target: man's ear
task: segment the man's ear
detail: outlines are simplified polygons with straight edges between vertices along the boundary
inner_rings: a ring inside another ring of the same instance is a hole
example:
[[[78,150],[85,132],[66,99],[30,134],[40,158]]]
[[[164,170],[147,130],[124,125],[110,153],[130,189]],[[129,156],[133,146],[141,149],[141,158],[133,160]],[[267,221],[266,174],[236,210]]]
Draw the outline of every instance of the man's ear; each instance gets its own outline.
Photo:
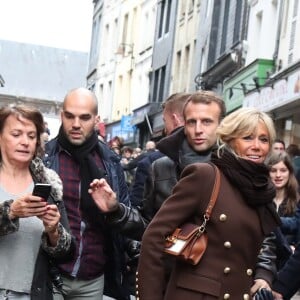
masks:
[[[173,113],[172,116],[174,122],[175,128],[179,127],[184,125],[184,123],[181,116],[179,116],[175,113]]]
[[[60,121],[62,121],[63,117],[63,109],[60,109]]]
[[[95,125],[99,123],[101,119],[99,115],[97,115],[95,119]]]

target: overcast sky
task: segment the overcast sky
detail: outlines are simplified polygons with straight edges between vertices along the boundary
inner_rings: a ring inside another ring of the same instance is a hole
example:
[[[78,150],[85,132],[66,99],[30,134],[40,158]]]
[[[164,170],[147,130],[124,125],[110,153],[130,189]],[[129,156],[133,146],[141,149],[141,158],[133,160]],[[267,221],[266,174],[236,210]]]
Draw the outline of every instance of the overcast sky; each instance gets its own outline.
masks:
[[[93,0],[0,0],[0,39],[10,40],[47,46],[74,50],[88,52],[90,47],[92,27],[93,5]]]

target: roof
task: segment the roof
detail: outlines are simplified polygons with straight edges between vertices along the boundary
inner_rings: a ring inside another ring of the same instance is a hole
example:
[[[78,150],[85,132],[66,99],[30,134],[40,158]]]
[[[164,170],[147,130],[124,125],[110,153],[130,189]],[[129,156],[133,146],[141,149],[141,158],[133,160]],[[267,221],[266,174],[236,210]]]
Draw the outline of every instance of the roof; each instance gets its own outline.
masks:
[[[4,40],[0,40],[0,73],[5,81],[5,86],[0,88],[0,93],[2,94],[26,97],[39,99],[50,100],[61,102],[67,91],[73,88],[86,86],[86,78],[88,67],[88,53],[37,45],[21,43]]]

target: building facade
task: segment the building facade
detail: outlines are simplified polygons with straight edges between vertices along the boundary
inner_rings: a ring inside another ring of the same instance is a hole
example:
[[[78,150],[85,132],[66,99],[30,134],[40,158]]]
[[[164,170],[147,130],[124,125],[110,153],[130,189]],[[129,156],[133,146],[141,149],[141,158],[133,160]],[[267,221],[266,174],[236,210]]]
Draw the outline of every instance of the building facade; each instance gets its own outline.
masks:
[[[199,89],[212,89],[224,97],[228,114],[242,106],[255,106],[270,113],[274,119],[279,137],[284,138],[287,144],[292,143],[300,144],[299,135],[300,116],[298,107],[300,78],[299,71],[300,49],[299,0],[172,0],[140,0],[130,1],[105,0],[95,1],[95,10],[102,3],[104,17],[106,6],[112,10],[106,15],[110,22],[114,19],[113,42],[107,37],[112,25],[107,26],[105,21],[100,27],[98,36],[100,49],[94,52],[99,53],[98,74],[102,74],[103,85],[99,82],[95,90],[105,107],[110,107],[105,112],[108,127],[112,123],[122,132],[121,123],[133,126],[134,134],[133,143],[142,146],[147,139],[158,140],[163,134],[163,126],[161,104],[170,94],[177,92],[192,92]],[[118,53],[118,59],[112,57],[112,53]],[[108,51],[111,56],[107,57],[102,51]],[[113,49],[107,50],[109,44],[114,45]],[[109,73],[105,66],[111,63]]]

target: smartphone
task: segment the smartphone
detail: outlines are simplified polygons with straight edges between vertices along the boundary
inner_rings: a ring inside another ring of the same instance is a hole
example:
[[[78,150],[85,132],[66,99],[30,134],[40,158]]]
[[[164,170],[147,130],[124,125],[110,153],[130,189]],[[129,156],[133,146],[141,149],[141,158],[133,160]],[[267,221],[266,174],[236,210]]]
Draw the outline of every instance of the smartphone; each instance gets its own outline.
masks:
[[[51,186],[50,184],[42,183],[36,183],[33,190],[33,195],[41,197],[47,201],[48,198],[50,194],[51,190]]]

